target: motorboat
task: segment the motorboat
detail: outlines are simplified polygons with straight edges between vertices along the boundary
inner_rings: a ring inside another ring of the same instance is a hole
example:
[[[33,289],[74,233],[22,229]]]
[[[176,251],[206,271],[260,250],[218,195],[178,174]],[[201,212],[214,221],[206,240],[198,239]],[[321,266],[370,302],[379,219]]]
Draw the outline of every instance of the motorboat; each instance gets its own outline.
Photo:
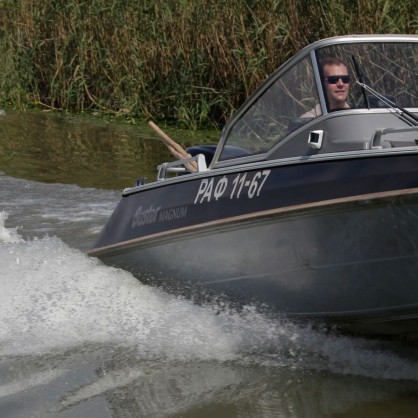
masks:
[[[218,144],[192,146],[176,159],[159,165],[155,181],[147,183],[141,180],[123,191],[121,200],[89,253],[105,263],[128,270],[144,281],[199,300],[212,299],[243,307],[249,306],[294,320],[312,321],[345,331],[375,336],[415,337],[418,328],[418,35],[355,35],[324,39],[307,46],[278,68],[249,98],[223,128]]]

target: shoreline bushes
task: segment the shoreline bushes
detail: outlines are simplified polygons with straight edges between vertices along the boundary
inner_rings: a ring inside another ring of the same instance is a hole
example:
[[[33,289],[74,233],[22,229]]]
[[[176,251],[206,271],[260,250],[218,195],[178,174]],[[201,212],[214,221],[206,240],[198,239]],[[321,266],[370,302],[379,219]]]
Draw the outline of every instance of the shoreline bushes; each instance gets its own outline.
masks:
[[[272,71],[302,47],[316,40],[337,35],[364,33],[395,33],[418,34],[415,0],[324,0],[320,2],[311,0],[57,0],[0,0],[0,102],[17,108],[36,107],[74,112],[95,111],[122,117],[176,121],[192,129],[202,126],[220,126]]]

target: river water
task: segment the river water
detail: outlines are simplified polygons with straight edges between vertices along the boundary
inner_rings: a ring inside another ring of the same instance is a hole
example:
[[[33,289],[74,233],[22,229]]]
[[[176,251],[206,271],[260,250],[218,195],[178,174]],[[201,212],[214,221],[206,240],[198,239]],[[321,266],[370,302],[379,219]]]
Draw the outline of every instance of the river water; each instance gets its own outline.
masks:
[[[396,342],[374,341],[329,334],[276,319],[266,318],[249,307],[241,313],[222,310],[210,305],[200,306],[141,283],[125,271],[108,267],[85,255],[119,199],[121,189],[132,184],[137,177],[155,178],[156,164],[170,158],[162,144],[146,126],[119,125],[91,119],[47,114],[8,112],[0,122],[0,418],[77,417],[182,417],[186,418],[223,417],[261,418],[274,417],[415,417],[418,413],[418,349],[416,345]],[[193,143],[183,131],[171,132],[176,140]]]

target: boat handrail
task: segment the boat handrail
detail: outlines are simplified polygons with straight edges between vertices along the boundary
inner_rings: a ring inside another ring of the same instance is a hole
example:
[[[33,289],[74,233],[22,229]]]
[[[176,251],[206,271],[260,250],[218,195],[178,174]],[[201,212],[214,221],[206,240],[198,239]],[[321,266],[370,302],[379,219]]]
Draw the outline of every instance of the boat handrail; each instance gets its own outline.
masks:
[[[381,141],[381,137],[384,135],[394,133],[400,133],[418,131],[418,126],[409,126],[411,127],[401,128],[397,127],[391,128],[385,128],[376,130],[371,141],[371,149],[380,149],[382,148]]]
[[[192,172],[186,167],[195,161],[197,164],[196,172],[201,172],[208,171],[205,156],[202,154],[197,154],[197,155],[187,158],[164,163],[158,166],[158,170],[157,181],[164,181],[167,177],[167,173],[181,173]]]

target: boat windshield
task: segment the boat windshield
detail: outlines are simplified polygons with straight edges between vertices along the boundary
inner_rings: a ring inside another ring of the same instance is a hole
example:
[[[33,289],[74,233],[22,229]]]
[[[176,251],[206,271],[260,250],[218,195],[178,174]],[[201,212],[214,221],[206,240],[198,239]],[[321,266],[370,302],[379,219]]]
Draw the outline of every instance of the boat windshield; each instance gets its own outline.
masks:
[[[310,118],[300,118],[320,101],[311,60],[309,56],[297,63],[273,82],[236,122],[229,131],[226,142],[228,146],[243,148],[251,154],[264,153],[284,138],[301,123],[308,123]],[[223,160],[232,158],[231,153],[227,154],[224,150],[219,159]],[[318,117],[322,110],[318,106]]]
[[[364,109],[389,107],[386,103],[364,88],[359,83],[363,83],[403,108],[418,108],[417,88],[418,42],[356,42],[351,43],[337,43],[317,48],[313,54],[307,54],[286,70],[275,74],[266,83],[262,91],[253,96],[238,118],[228,127],[224,144],[231,148],[238,148],[246,151],[246,155],[251,155],[264,153],[283,140],[290,134],[312,120],[332,111],[325,91],[324,74],[320,64],[330,58],[337,59],[345,65],[350,79],[347,88],[346,109]],[[218,160],[225,160],[236,157],[224,148]],[[315,58],[312,64],[311,56]]]

